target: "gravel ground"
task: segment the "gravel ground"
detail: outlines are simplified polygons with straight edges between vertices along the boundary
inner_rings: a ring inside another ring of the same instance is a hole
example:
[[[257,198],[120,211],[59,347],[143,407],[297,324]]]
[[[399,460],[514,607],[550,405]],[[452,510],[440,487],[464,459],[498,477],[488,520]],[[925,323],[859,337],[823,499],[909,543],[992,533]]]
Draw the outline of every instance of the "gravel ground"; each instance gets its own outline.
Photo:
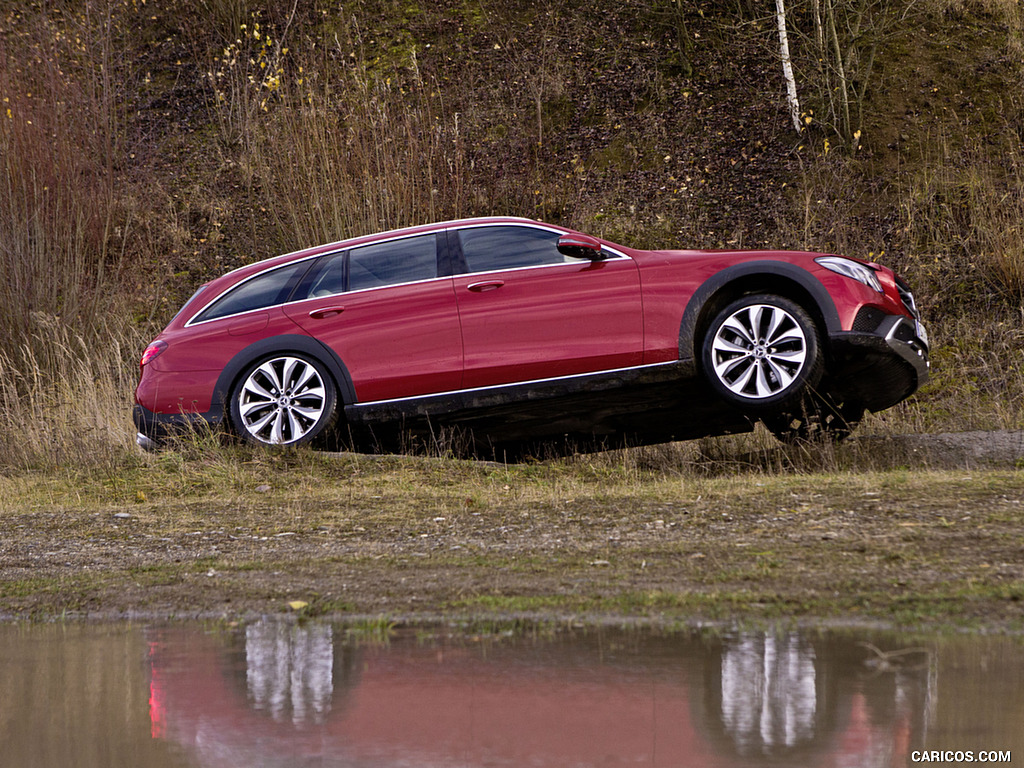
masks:
[[[894,625],[958,624],[987,629],[1020,629],[1024,618],[1024,474],[1015,469],[1024,455],[1024,432],[978,433],[852,439],[856,451],[891,457],[895,468],[880,472],[750,473],[718,478],[646,478],[610,484],[564,480],[562,470],[546,465],[512,468],[435,459],[324,456],[315,471],[293,470],[266,484],[242,476],[225,493],[189,486],[162,494],[139,491],[133,500],[112,492],[109,500],[73,488],[40,492],[36,478],[2,478],[0,513],[0,616],[7,619],[240,617],[289,611],[340,618],[384,615],[396,621],[534,617],[689,622],[711,620],[871,621]]]

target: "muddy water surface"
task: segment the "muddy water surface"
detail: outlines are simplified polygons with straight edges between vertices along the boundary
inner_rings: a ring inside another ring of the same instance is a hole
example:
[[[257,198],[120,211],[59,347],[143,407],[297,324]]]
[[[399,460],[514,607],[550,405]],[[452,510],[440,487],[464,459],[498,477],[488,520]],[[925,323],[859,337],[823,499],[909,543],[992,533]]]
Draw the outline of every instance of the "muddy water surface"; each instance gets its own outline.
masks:
[[[1019,639],[1000,637],[909,638],[891,634],[814,633],[745,631],[689,633],[590,630],[484,635],[427,629],[360,638],[329,624],[262,621],[235,627],[200,625],[98,625],[0,626],[0,765],[47,768],[327,766],[896,766],[1024,758],[1024,645]]]

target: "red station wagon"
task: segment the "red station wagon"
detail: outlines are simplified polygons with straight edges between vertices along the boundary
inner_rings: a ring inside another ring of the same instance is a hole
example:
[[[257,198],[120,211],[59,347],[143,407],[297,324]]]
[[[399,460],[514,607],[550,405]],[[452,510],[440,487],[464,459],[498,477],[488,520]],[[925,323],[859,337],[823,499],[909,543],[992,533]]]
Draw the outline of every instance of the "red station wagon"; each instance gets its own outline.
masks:
[[[929,376],[928,341],[909,287],[885,266],[836,255],[786,251],[636,250],[550,224],[515,218],[483,218],[408,228],[311,248],[242,267],[203,285],[144,352],[134,414],[140,446],[155,447],[163,437],[197,423],[220,425],[253,443],[298,444],[339,436],[358,445],[394,446],[396,435],[435,437],[447,429],[465,434],[476,452],[564,441],[579,448],[648,443],[746,431],[762,420],[782,440],[821,432],[843,436],[866,411],[886,409],[911,395]]]

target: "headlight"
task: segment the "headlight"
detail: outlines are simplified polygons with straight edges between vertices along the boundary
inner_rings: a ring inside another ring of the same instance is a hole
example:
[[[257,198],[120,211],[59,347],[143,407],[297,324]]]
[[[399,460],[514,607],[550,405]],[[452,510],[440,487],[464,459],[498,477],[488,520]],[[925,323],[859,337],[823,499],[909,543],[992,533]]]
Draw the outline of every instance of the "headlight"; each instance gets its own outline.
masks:
[[[815,259],[819,265],[839,274],[849,277],[873,289],[879,293],[883,293],[882,287],[874,270],[861,263],[845,258],[834,256],[828,256]]]

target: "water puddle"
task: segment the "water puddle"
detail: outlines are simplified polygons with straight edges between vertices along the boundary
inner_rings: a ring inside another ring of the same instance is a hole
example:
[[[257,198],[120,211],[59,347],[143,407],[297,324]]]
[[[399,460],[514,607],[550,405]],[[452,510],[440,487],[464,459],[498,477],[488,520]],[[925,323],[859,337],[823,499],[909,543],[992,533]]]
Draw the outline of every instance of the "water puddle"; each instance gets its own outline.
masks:
[[[1024,759],[1024,646],[1019,639],[981,636],[910,639],[890,634],[766,632],[660,633],[645,631],[580,630],[484,636],[425,630],[359,637],[328,624],[262,621],[243,626],[0,626],[0,764],[28,768],[202,767],[419,766],[425,767],[528,766],[789,766],[868,767]]]

